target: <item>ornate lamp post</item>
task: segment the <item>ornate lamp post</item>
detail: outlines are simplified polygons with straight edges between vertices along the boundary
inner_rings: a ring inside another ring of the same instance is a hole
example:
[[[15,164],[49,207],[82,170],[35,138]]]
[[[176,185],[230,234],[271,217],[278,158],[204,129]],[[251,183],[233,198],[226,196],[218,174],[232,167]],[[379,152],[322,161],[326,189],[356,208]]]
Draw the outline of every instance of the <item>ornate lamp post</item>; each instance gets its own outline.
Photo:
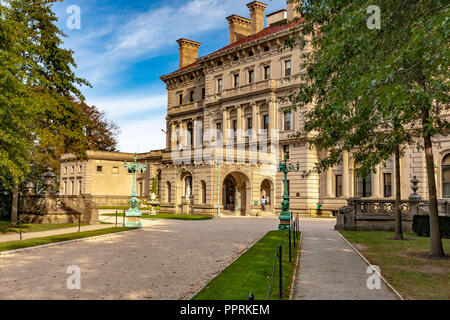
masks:
[[[137,172],[141,170],[147,170],[147,163],[143,164],[137,162],[137,155],[135,152],[134,158],[134,162],[127,165],[126,161],[124,162],[124,166],[128,171],[133,173],[133,184],[132,195],[129,201],[130,206],[126,215],[128,218],[125,224],[128,227],[141,227],[142,223],[138,217],[141,217],[141,213],[139,209],[139,202],[136,185],[137,176]]]
[[[283,199],[281,203],[282,207],[282,210],[279,217],[280,222],[278,228],[280,230],[286,230],[290,229],[290,222],[291,218],[289,210],[289,206],[290,204],[289,200],[289,196],[287,188],[287,176],[288,172],[297,172],[301,169],[298,161],[296,168],[293,164],[287,163],[287,157],[285,156],[283,161],[279,164],[279,172],[284,172],[284,188]]]

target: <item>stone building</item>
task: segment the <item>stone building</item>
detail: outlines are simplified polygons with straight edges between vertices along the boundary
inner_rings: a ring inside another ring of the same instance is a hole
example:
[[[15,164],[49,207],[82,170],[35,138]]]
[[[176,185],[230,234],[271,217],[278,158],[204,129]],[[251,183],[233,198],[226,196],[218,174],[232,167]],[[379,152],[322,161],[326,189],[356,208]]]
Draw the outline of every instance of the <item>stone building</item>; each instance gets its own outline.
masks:
[[[299,162],[301,170],[309,170],[322,155],[306,143],[293,140],[289,136],[303,127],[302,111],[284,113],[285,104],[278,99],[295,91],[301,69],[301,48],[285,49],[285,41],[297,31],[303,20],[290,4],[284,9],[265,15],[266,4],[254,0],[248,6],[250,19],[234,14],[226,18],[229,24],[229,44],[206,56],[198,57],[199,42],[186,39],[179,39],[179,69],[160,78],[166,85],[168,95],[166,149],[139,155],[139,160],[152,163],[147,172],[141,174],[142,196],[148,196],[152,179],[158,179],[161,211],[173,213],[218,214],[218,204],[224,214],[255,215],[278,211],[283,191],[283,174],[278,172],[278,164],[285,157],[293,164]],[[348,197],[384,198],[392,200],[396,191],[392,160],[366,178],[356,177],[352,154],[345,154],[341,164],[321,174],[314,174],[302,178],[300,173],[288,173],[288,185],[292,212],[315,214],[318,203],[329,215],[345,204]],[[124,171],[116,178],[122,182],[107,184],[106,188],[100,187],[104,181],[109,181],[105,175],[113,175],[112,171],[118,158],[117,166],[123,171],[119,162],[133,155],[119,154],[101,158],[96,153],[92,155],[92,168],[86,171],[86,183],[82,190],[96,194],[109,195],[129,194],[131,190],[130,176]],[[409,180],[416,175],[420,181],[418,193],[427,198],[424,152],[410,148],[401,160],[402,178],[402,197],[407,199],[411,192]],[[439,198],[450,198],[450,138],[441,137],[435,147],[436,174]],[[94,171],[102,162],[109,172],[99,175]],[[263,196],[268,200],[266,211],[262,211],[261,200]],[[71,184],[71,176],[62,176],[62,186],[67,181]],[[89,180],[99,185],[99,189],[89,187]],[[62,166],[70,162],[64,158]],[[67,191],[71,187],[61,187]]]

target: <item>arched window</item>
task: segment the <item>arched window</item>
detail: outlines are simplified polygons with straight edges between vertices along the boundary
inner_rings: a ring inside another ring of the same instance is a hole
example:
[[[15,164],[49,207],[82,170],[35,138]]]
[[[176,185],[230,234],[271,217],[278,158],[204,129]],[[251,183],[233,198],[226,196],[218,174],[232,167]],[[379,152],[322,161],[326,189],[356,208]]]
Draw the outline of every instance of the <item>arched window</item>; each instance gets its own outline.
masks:
[[[447,154],[444,158],[442,162],[442,190],[443,198],[450,198],[450,154]]]
[[[202,192],[201,191],[202,199],[201,197],[202,204],[206,204],[206,185],[205,181],[202,180],[201,182],[201,186]]]

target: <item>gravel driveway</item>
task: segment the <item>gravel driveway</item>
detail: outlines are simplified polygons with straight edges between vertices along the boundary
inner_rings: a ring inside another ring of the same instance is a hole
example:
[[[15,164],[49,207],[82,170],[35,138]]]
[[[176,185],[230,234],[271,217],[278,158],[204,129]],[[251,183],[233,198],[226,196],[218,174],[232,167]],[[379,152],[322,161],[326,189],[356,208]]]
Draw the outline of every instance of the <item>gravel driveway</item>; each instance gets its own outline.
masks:
[[[37,249],[0,257],[0,299],[186,299],[200,289],[211,279],[219,273],[244,251],[268,231],[277,229],[278,219],[269,217],[228,217],[203,221],[145,220],[144,229],[103,238]],[[65,272],[70,265],[78,265],[81,270],[81,290],[68,290],[65,282],[70,275]]]

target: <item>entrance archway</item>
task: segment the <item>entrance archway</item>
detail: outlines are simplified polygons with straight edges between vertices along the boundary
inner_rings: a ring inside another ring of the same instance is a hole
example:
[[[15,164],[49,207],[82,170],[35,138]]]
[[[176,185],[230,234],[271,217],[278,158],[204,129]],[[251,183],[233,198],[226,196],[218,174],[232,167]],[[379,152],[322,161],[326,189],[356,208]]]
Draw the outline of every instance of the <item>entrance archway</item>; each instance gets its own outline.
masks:
[[[222,185],[222,205],[224,209],[225,213],[243,215],[249,214],[250,205],[247,203],[250,199],[250,191],[251,189],[250,182],[247,176],[241,172],[233,172],[226,175]]]
[[[260,189],[260,199],[265,198],[266,200],[266,211],[272,211],[274,207],[274,200],[275,202],[274,193],[274,187],[273,182],[269,179],[264,179],[261,184]]]

